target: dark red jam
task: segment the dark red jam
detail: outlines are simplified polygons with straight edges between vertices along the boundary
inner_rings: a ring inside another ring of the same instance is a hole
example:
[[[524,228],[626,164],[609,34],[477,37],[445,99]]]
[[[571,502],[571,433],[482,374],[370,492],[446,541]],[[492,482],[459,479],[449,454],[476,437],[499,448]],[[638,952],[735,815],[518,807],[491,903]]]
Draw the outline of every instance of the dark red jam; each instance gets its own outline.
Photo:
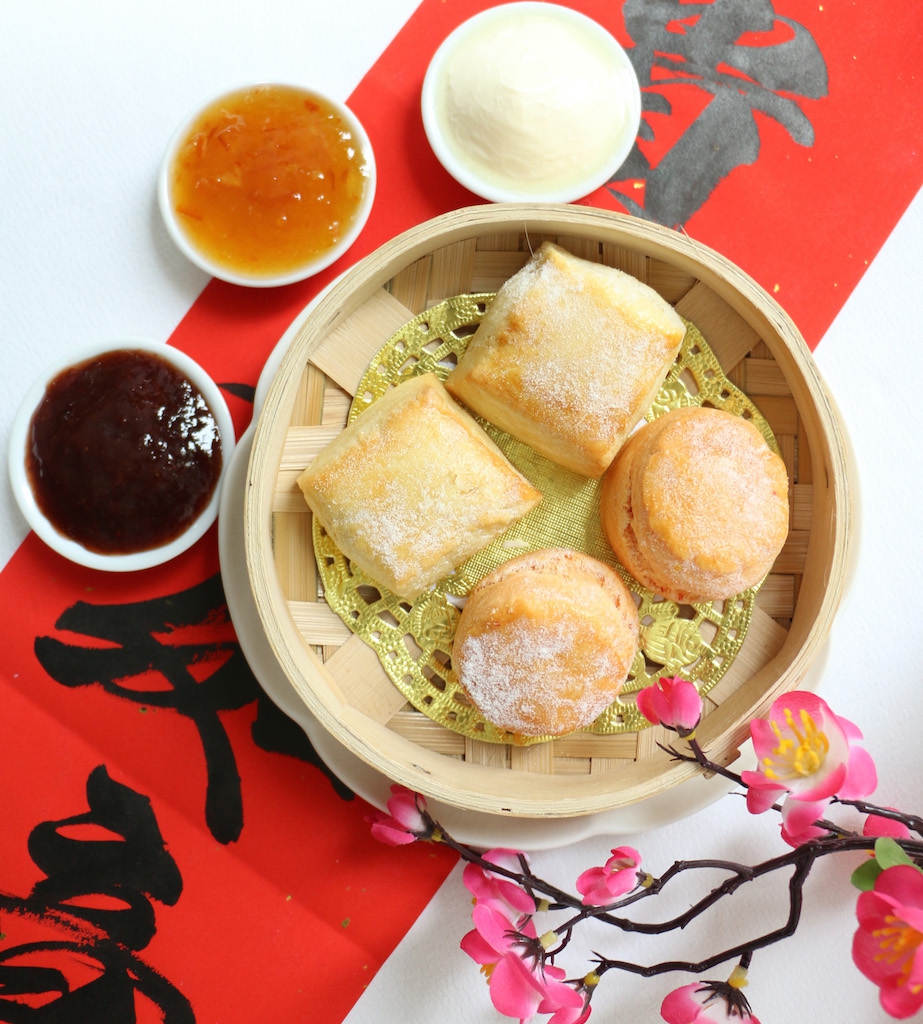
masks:
[[[106,554],[129,554],[165,545],[185,531],[210,502],[222,470],[222,452],[218,425],[201,392],[179,371],[159,356],[147,351],[126,349],[109,352],[64,370],[49,385],[32,419],[26,467],[37,505],[59,532],[93,551]]]

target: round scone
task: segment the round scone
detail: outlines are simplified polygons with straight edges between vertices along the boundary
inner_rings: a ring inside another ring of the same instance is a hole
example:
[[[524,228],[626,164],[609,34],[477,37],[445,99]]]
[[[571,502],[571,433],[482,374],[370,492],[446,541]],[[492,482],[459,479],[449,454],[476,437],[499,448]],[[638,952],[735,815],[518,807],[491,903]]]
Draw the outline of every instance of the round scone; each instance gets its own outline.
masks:
[[[495,725],[521,737],[559,736],[591,724],[617,696],[628,675],[639,641],[639,622],[635,600],[617,572],[596,559],[573,549],[551,548],[518,556],[498,566],[474,587],[461,614],[455,635],[452,659],[458,677],[480,714]]]
[[[755,585],[769,572],[787,537],[789,520],[788,478],[784,463],[750,421],[715,408],[687,407],[672,410],[642,427],[629,438],[603,480],[600,508],[603,529],[620,562],[636,580],[653,592],[680,603],[726,599]]]

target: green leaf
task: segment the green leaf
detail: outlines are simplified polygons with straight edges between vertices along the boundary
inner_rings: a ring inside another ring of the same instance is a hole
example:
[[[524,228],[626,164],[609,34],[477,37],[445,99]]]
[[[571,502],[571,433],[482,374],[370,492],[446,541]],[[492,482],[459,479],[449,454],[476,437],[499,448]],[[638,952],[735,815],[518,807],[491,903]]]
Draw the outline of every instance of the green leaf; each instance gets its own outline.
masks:
[[[875,859],[883,870],[898,865],[908,865],[913,866],[913,862],[908,855],[892,837],[882,836],[875,841]]]
[[[871,891],[877,878],[882,872],[882,868],[875,859],[870,859],[855,869],[850,879],[852,885],[861,891]]]

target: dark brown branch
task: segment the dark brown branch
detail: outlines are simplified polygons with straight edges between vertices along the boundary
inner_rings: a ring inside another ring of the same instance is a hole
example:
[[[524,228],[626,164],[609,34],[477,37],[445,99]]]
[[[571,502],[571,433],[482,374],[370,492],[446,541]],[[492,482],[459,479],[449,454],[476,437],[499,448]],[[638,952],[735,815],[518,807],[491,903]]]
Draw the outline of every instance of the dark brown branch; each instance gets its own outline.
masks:
[[[599,977],[612,969],[647,977],[675,971],[700,974],[735,958],[745,967],[755,951],[795,934],[802,915],[805,883],[816,861],[831,854],[874,850],[877,836],[863,836],[824,818],[814,823],[826,834],[802,844],[781,855],[752,866],[715,858],[675,862],[660,878],[643,877],[645,884],[608,906],[586,906],[582,900],[533,874],[524,855],[520,854],[518,872],[493,863],[476,850],[452,839],[430,818],[434,838],[455,850],[463,859],[495,875],[518,884],[537,904],[544,900],[550,910],[574,910],[574,915],[555,930],[559,937],[557,945],[546,953],[538,951],[534,955],[551,961],[570,944],[575,928],[586,919],[600,920],[626,932],[654,935],[685,928],[726,896],[732,895],[743,885],[779,870],[793,869],[788,882],[789,904],[786,922],[778,928],[729,947],[698,961],[673,960],[649,965],[638,964],[594,954]],[[689,871],[714,870],[726,872],[728,876],[684,912],[668,920],[647,923],[635,921],[619,913],[639,901],[662,893],[666,886]],[[922,839],[896,839],[897,844],[912,858],[923,866],[923,817],[860,801],[834,797],[831,802],[852,807],[862,813],[901,822]],[[662,747],[676,759],[697,764],[703,769],[747,788],[740,775],[710,760],[694,738],[687,738],[691,754],[683,754],[670,747]]]
[[[878,816],[902,823],[910,830],[923,837],[923,817],[902,812],[893,808],[878,806],[865,801],[842,798],[834,796],[832,802],[845,806],[849,806],[857,810],[862,814]]]
[[[618,970],[646,977],[677,971],[700,974],[728,961],[745,957],[748,963],[754,951],[791,936],[797,929],[803,907],[803,886],[816,858],[812,856],[805,856],[797,863],[789,884],[789,912],[785,925],[764,935],[736,945],[697,962],[687,961],[668,961],[651,965],[640,965],[625,961],[612,960],[597,955],[597,974],[601,976],[608,970]]]

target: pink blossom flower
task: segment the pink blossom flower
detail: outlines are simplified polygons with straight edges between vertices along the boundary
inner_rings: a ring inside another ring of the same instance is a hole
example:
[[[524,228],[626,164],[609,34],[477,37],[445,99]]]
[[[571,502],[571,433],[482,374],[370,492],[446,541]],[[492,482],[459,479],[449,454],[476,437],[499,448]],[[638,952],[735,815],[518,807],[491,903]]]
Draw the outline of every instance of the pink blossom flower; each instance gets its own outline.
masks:
[[[750,1013],[747,1002],[737,988],[720,983],[695,982],[679,988],[667,995],[661,1006],[661,1018],[669,1024],[739,1024],[747,1019],[753,1024],[759,1024],[758,1019]]]
[[[871,891],[861,893],[857,902],[857,915],[859,927],[854,936],[852,955],[859,970],[880,988],[880,1002],[885,1011],[895,1018],[902,1019],[912,1016],[923,1006],[923,874],[915,866],[899,864],[888,868],[879,875]]]
[[[538,940],[531,918],[527,915],[516,918],[486,903],[477,903],[473,909],[472,918],[475,927],[462,938],[461,947],[476,963],[492,969],[504,956],[513,953],[518,956],[517,949],[526,946],[525,940]],[[491,972],[486,970],[489,977]]]
[[[751,736],[759,762],[757,771],[745,771],[740,775],[747,788],[747,805],[752,814],[762,813],[783,797],[782,818],[782,836],[794,847],[826,832],[816,825],[834,794],[848,800],[864,797],[873,791],[877,783],[875,766],[868,752],[858,745],[861,733],[855,725],[834,713],[822,699],[809,692],[793,691],[780,697],[773,703],[768,719],[756,719],[751,724]]]
[[[430,839],[434,832],[434,826],[426,811],[425,797],[397,784],[391,787],[392,797],[387,801],[388,814],[377,810],[370,818],[372,835],[380,841],[392,846],[406,845],[420,839]]]
[[[624,846],[612,849],[610,857],[602,867],[593,867],[583,872],[576,881],[576,887],[582,895],[584,905],[606,906],[637,886],[638,882],[638,867],[641,861],[640,853],[632,847]]]
[[[870,814],[866,819],[863,829],[863,836],[887,836],[897,839],[912,839],[912,834],[907,825],[898,820],[881,815]]]
[[[658,682],[640,690],[637,695],[637,706],[646,719],[654,724],[660,724],[678,732],[681,737],[688,738],[693,735],[701,718],[703,705],[702,700],[694,684],[678,677],[661,677]]]
[[[586,1020],[584,998],[575,988],[563,982],[565,971],[552,965],[529,967],[522,957],[508,955],[499,962],[490,977],[489,984],[492,1003],[499,1012],[522,1021],[528,1021],[537,1013],[553,1015],[546,1024],[571,1024]]]
[[[549,995],[539,1007],[538,1013],[553,1013],[546,1024],[585,1024],[591,1014],[591,1008],[588,999],[581,995],[579,991],[567,985],[560,985],[555,991],[555,995]]]
[[[531,917],[519,918],[516,923],[506,914],[487,903],[477,903],[471,913],[475,928],[462,938],[461,947],[482,969],[488,979],[491,1000],[497,1012],[526,1022],[537,1013],[554,1013],[553,1024],[575,1024],[580,1018],[567,1018],[566,1011],[584,1007],[584,997],[572,986],[564,983],[564,971],[551,965],[542,965],[539,944]]]
[[[534,899],[517,883],[473,863],[467,863],[463,873],[463,882],[477,903],[486,903],[501,911],[515,912],[521,914],[533,914],[536,908]],[[522,870],[518,851],[501,848],[489,851],[484,855],[484,859],[490,863],[518,873]]]
[[[544,997],[539,979],[524,963],[522,955],[528,947],[527,939],[535,939],[535,932],[530,919],[525,920],[523,928],[518,928],[508,916],[488,904],[476,904],[472,916],[475,928],[462,937],[460,948],[479,964],[488,981],[492,1003],[499,1012],[513,1017],[527,1020],[535,1014]]]

